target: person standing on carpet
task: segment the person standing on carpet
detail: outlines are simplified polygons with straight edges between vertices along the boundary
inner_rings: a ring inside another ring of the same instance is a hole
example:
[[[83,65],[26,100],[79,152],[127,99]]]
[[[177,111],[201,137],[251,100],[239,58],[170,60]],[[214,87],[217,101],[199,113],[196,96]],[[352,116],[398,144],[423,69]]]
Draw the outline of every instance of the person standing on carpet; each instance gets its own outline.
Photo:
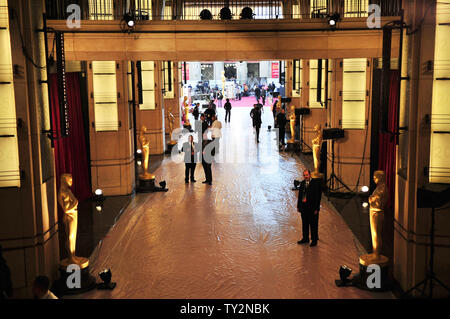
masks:
[[[281,108],[280,113],[278,113],[276,120],[278,129],[279,131],[279,146],[280,148],[285,145],[285,132],[287,120],[285,114],[285,109],[283,108]]]
[[[259,144],[259,136],[260,128],[262,123],[261,116],[261,111],[257,104],[254,104],[254,108],[251,110],[250,115],[253,121],[253,126],[255,127],[256,131],[257,144],[258,142]]]
[[[198,143],[194,143],[194,140],[193,135],[189,135],[189,141],[184,143],[182,149],[182,151],[186,154],[184,155],[185,169],[185,183],[189,183],[189,176],[192,183],[196,182],[194,175],[195,170],[198,159],[199,148]]]
[[[228,98],[227,98],[225,103],[224,108],[226,112],[225,117],[225,122],[227,122],[227,116],[228,118],[228,123],[230,122],[231,112],[232,105],[231,104]]]
[[[309,243],[309,230],[311,230],[311,242],[310,246],[313,247],[317,245],[318,237],[318,223],[320,207],[320,204],[322,192],[320,179],[311,179],[311,175],[309,170],[305,169],[303,173],[304,180],[300,184],[297,207],[299,212],[301,213],[302,223],[302,239],[296,243],[301,244],[305,244]]]
[[[217,95],[218,107],[221,108],[222,106],[222,102],[223,96],[221,92],[222,91],[218,91]]]

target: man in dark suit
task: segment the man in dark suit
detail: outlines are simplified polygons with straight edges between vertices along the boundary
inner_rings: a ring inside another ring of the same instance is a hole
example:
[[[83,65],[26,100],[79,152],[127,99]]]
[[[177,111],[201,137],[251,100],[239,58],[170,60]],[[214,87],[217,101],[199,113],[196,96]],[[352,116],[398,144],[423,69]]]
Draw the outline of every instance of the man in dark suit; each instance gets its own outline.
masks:
[[[276,122],[279,130],[279,142],[280,150],[285,144],[285,133],[287,120],[285,114],[285,110],[282,108],[281,107],[280,113],[277,114]]]
[[[309,243],[309,231],[311,228],[311,247],[316,246],[318,239],[318,223],[322,191],[320,179],[311,179],[310,171],[306,168],[303,173],[304,180],[300,184],[297,207],[299,212],[301,213],[302,223],[302,230],[303,236],[302,240],[298,241],[298,244],[304,244]]]
[[[205,180],[201,183],[206,184],[212,185],[212,168],[211,170],[212,165],[212,161],[211,146],[207,147],[210,142],[211,144],[211,140],[203,140],[203,146],[202,144],[203,149],[202,154],[202,164],[204,171],[205,176]]]
[[[252,119],[253,123],[253,127],[254,126],[256,131],[257,143],[259,143],[259,136],[260,128],[262,123],[261,114],[261,110],[258,106],[258,104],[254,104],[254,108],[251,110],[250,115]]]
[[[185,183],[189,183],[189,176],[191,182],[197,182],[194,178],[194,174],[196,166],[196,164],[198,161],[198,152],[200,151],[200,147],[198,143],[194,143],[194,139],[192,135],[189,135],[189,141],[184,143],[182,149],[182,150],[185,154],[184,153],[185,171]]]

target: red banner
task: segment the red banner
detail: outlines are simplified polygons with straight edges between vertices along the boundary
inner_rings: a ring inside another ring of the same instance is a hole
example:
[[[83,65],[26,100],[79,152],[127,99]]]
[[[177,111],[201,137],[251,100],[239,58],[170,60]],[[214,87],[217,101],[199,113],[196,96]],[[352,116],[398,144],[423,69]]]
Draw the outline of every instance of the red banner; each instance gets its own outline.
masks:
[[[185,80],[184,64],[183,62],[181,65],[181,71],[182,81],[186,80],[187,82],[189,79],[189,65],[190,64],[186,63],[186,78]]]
[[[271,65],[271,70],[272,78],[279,78],[279,63],[277,62],[272,62]]]

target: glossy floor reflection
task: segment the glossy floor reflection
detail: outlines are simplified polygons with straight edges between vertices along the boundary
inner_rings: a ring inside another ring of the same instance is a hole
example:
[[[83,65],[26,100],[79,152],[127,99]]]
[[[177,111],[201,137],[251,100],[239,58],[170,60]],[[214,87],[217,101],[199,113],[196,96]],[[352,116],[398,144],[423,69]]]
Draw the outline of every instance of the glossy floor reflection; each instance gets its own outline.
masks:
[[[340,215],[323,203],[319,223],[319,244],[315,247],[301,246],[296,243],[301,237],[301,221],[296,209],[297,193],[291,190],[293,179],[299,179],[304,165],[288,153],[279,153],[275,139],[275,132],[267,132],[267,125],[273,125],[272,115],[268,106],[263,115],[260,144],[256,143],[249,115],[250,109],[238,108],[232,110],[231,124],[225,124],[223,109],[218,109],[224,130],[219,163],[213,164],[213,186],[200,183],[205,179],[201,165],[196,165],[196,183],[184,184],[184,163],[177,163],[168,156],[156,171],[157,181],[166,179],[169,191],[165,193],[139,194],[133,199],[117,223],[111,230],[91,258],[91,271],[94,276],[105,267],[110,268],[117,287],[111,291],[92,291],[76,297],[81,298],[391,298],[391,293],[372,293],[351,287],[339,288],[335,286],[339,267],[345,264],[358,273],[358,254],[353,235]]]

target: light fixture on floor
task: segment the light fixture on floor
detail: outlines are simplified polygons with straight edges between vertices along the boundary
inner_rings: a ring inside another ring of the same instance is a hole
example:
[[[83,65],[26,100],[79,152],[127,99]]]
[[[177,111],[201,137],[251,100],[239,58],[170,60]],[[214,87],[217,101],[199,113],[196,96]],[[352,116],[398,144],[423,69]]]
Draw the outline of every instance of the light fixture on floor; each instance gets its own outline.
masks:
[[[125,13],[123,18],[126,23],[129,29],[134,28],[135,24],[135,20],[133,16],[129,13]]]
[[[328,15],[327,17],[329,26],[333,27],[331,28],[336,28],[337,24],[340,20],[340,15],[339,13],[335,13],[331,15]]]
[[[103,208],[103,203],[105,199],[105,195],[104,197],[103,192],[101,189],[96,189],[94,193],[95,194],[93,200],[94,198],[95,203],[95,207],[97,211],[97,212],[101,212]]]
[[[159,184],[162,189],[165,189],[166,187],[166,181],[164,180],[159,183]]]
[[[203,20],[212,20],[213,17],[211,12],[207,9],[205,9],[201,11],[200,15],[200,19]]]
[[[137,149],[136,152],[135,157],[136,161],[142,161],[143,157],[142,151],[141,149]]]
[[[99,273],[99,276],[103,283],[98,283],[97,285],[97,289],[106,289],[111,290],[115,288],[117,283],[111,282],[112,274],[110,269],[104,269],[103,271]]]
[[[254,14],[253,13],[252,9],[249,7],[244,7],[242,10],[240,15],[240,19],[253,19]]]
[[[299,190],[299,186],[301,182],[298,180],[294,180],[294,186],[293,190]]]
[[[363,208],[367,208],[369,206],[367,202],[363,202],[362,205]]]
[[[223,20],[230,20],[232,19],[232,15],[231,10],[227,7],[223,7],[220,11],[220,19]]]
[[[361,189],[361,191],[365,193],[369,191],[369,187],[367,186],[362,186]]]
[[[272,127],[270,126],[272,125],[268,125],[268,131],[270,131]]]
[[[339,287],[348,286],[352,285],[352,280],[348,279],[352,271],[348,266],[344,265],[340,267],[339,272],[340,280],[335,280],[335,284]]]

